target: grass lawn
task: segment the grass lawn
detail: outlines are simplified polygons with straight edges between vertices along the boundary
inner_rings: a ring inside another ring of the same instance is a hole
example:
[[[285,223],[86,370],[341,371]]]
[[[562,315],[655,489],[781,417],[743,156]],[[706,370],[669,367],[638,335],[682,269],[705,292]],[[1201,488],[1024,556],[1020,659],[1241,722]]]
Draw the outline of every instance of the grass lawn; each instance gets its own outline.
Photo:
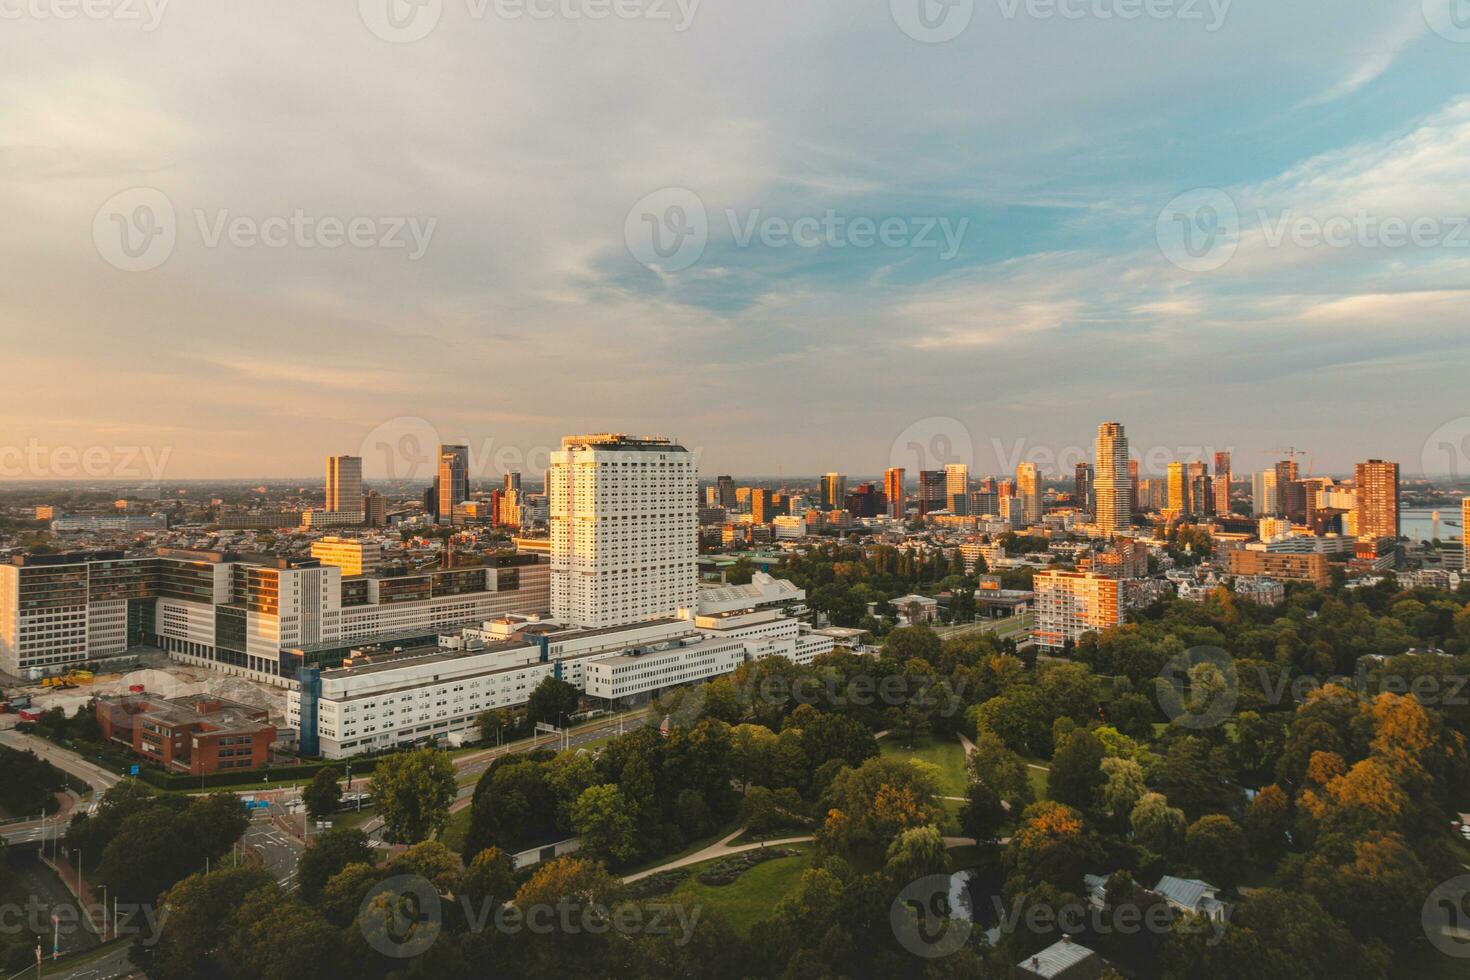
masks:
[[[957,800],[942,799],[937,801],[944,812],[944,819],[941,825],[941,830],[944,836],[963,836],[959,821],[959,812],[965,804]]]
[[[466,836],[470,827],[472,808],[466,807],[460,810],[450,814],[447,822],[439,837],[440,841],[454,853],[462,853]]]
[[[1028,767],[1027,776],[1034,798],[1038,801],[1049,799],[1047,788],[1049,772],[1038,769]]]
[[[968,781],[964,751],[958,739],[940,740],[927,737],[916,740],[912,748],[905,747],[898,735],[890,734],[879,741],[881,755],[901,759],[915,759],[938,767],[940,771],[939,779],[940,795],[961,797],[965,795]]]
[[[745,936],[754,924],[769,917],[778,901],[796,886],[803,872],[812,865],[805,845],[788,845],[789,849],[803,852],[793,856],[769,860],[745,872],[732,884],[721,886],[702,885],[696,878],[703,865],[694,866],[692,875],[678,886],[672,894],[674,899],[716,910],[726,919],[738,934]]]

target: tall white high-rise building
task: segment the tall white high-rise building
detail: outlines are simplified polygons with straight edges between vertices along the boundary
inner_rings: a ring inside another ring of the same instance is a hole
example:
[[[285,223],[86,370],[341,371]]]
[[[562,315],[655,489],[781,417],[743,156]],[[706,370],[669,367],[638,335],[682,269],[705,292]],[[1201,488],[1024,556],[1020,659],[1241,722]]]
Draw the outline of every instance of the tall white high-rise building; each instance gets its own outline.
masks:
[[[1095,470],[1093,478],[1093,494],[1095,501],[1095,524],[1103,531],[1113,534],[1126,533],[1131,526],[1132,492],[1128,455],[1128,442],[1122,423],[1106,422],[1099,426],[1095,447]]]
[[[363,510],[362,458],[355,456],[340,455],[327,457],[325,510],[336,513],[347,512],[359,512]]]
[[[1280,513],[1276,469],[1254,472],[1252,480],[1252,514],[1258,517]]]
[[[599,628],[692,614],[698,602],[697,539],[697,468],[694,454],[667,439],[616,434],[598,434],[564,437],[561,450],[553,453],[547,479],[550,515],[551,604],[553,616],[577,626]]]

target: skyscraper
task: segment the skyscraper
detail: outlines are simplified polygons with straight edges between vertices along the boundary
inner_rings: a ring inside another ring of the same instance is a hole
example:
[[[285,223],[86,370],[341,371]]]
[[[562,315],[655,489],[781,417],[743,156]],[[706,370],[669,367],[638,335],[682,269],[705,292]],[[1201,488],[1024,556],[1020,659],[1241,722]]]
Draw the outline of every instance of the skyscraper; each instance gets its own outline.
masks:
[[[1114,422],[1105,422],[1099,426],[1095,447],[1095,467],[1092,483],[1092,493],[1095,499],[1095,523],[1101,531],[1111,534],[1125,533],[1131,526],[1131,514],[1136,508],[1136,471],[1128,457],[1128,443],[1123,424]]]
[[[1137,515],[1144,509],[1140,501],[1139,474],[1139,462],[1131,459],[1128,462],[1128,473],[1130,488],[1130,512]]]
[[[1080,462],[1075,465],[1074,478],[1074,500],[1076,509],[1086,513],[1092,513],[1095,508],[1092,489],[1094,474],[1093,465],[1084,462]]]
[[[1037,466],[1033,463],[1023,462],[1018,465],[1016,473],[1016,494],[1021,502],[1022,520],[1028,524],[1040,523],[1044,508],[1043,490]]]
[[[1288,500],[1289,486],[1298,479],[1298,471],[1295,458],[1291,457],[1287,460],[1276,463],[1274,468],[1277,506],[1275,513],[1284,516],[1288,514]]]
[[[718,489],[718,505],[729,510],[734,510],[737,504],[735,483],[732,476],[726,475],[717,476],[716,485]]]
[[[1190,515],[1190,496],[1185,467],[1184,463],[1172,462],[1168,466],[1168,508],[1176,518],[1183,518]]]
[[[1252,488],[1252,512],[1256,517],[1280,514],[1281,511],[1276,480],[1277,474],[1275,468],[1258,472],[1253,475]]]
[[[453,523],[454,506],[469,499],[469,447],[465,445],[441,445],[436,482],[437,502],[435,512],[437,522],[443,524]]]
[[[509,471],[504,474],[502,490],[506,492],[514,492],[519,493],[522,489],[522,477],[520,472],[516,471]]]
[[[750,499],[752,522],[759,524],[768,523],[774,515],[772,512],[771,491],[764,488],[751,488]]]
[[[1376,459],[1372,459],[1356,465],[1355,476],[1358,510],[1358,538],[1398,538],[1400,530],[1399,506],[1400,502],[1399,464]]]
[[[1213,487],[1214,493],[1214,512],[1225,517],[1231,513],[1230,489],[1231,483],[1231,454],[1227,451],[1214,453],[1213,461],[1214,467]]]
[[[946,506],[952,514],[961,515],[966,514],[968,510],[969,467],[962,463],[945,465],[946,483]]]
[[[944,509],[945,504],[946,474],[941,470],[921,470],[919,474],[918,497],[918,509],[921,516]]]
[[[665,438],[597,434],[564,437],[561,450],[552,453],[547,479],[550,513],[551,600],[553,616],[583,627],[596,628],[673,617],[696,608],[698,587],[697,556],[698,529],[695,490],[698,484],[695,454]]]
[[[1461,513],[1462,568],[1466,572],[1470,572],[1470,497],[1462,498]]]
[[[846,493],[846,481],[844,475],[833,472],[821,476],[820,493],[823,509],[830,510],[840,510],[845,507]]]
[[[338,455],[327,457],[326,485],[324,509],[330,512],[362,512],[362,458],[355,456]]]
[[[888,516],[895,519],[902,519],[906,512],[906,499],[904,487],[905,475],[905,469],[895,467],[886,470],[884,476],[884,491],[886,496]]]

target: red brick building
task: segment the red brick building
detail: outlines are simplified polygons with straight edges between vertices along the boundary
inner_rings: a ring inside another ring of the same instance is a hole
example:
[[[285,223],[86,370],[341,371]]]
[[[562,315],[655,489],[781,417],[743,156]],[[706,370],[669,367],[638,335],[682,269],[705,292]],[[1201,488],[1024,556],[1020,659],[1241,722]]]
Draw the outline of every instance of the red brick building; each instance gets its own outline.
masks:
[[[142,759],[169,771],[201,775],[223,770],[255,768],[266,764],[278,731],[268,720],[268,711],[213,696],[200,694],[171,699],[145,694],[97,698],[96,715],[105,738],[127,745]]]

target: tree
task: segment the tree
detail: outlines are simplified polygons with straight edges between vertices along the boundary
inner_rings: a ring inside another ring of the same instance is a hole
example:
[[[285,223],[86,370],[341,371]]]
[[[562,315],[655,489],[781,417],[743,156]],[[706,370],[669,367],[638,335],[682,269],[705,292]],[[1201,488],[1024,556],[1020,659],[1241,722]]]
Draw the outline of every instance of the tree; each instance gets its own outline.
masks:
[[[1201,818],[1187,828],[1185,849],[1187,858],[1211,883],[1230,888],[1236,884],[1244,870],[1247,857],[1244,836],[1239,826],[1226,815],[1212,813]]]
[[[1008,815],[1001,798],[994,788],[983,782],[973,782],[968,786],[966,802],[958,814],[962,832],[980,842],[996,839]]]
[[[618,786],[611,784],[591,786],[581,794],[572,810],[573,826],[584,847],[590,854],[621,862],[628,861],[637,854],[638,842],[635,824],[624,797]]]
[[[785,788],[774,791],[762,786],[751,786],[745,796],[742,807],[742,821],[751,833],[766,833],[777,829],[809,822],[803,813],[804,807],[802,799],[795,789]]]
[[[351,863],[374,863],[374,855],[365,835],[361,830],[353,828],[334,828],[315,837],[314,842],[303,854],[298,865],[298,883],[302,897],[310,901],[316,899],[328,881]]]
[[[1292,823],[1289,801],[1281,788],[1272,783],[1260,790],[1245,813],[1244,828],[1251,852],[1258,862],[1264,865],[1273,864],[1278,861],[1287,848],[1288,838]]]
[[[340,933],[321,916],[271,883],[248,894],[232,918],[226,950],[234,975],[264,980],[297,980],[302,976],[330,980],[351,975]]]
[[[511,899],[516,892],[515,873],[511,857],[498,848],[491,847],[479,852],[461,877],[458,892],[471,902],[471,907],[478,911],[488,905],[492,908]]]
[[[1166,797],[1158,793],[1147,793],[1137,803],[1129,817],[1134,836],[1138,843],[1159,855],[1168,856],[1177,855],[1184,842],[1187,826],[1185,814],[1182,810],[1169,806]]]
[[[553,676],[546,676],[532,692],[527,703],[527,719],[530,724],[544,723],[563,728],[566,717],[576,712],[580,701],[580,693],[576,687]]]
[[[449,807],[457,791],[454,769],[446,753],[432,748],[423,749],[387,756],[379,761],[372,778],[372,792],[383,822],[385,840],[396,843],[418,843],[439,831],[447,820]]]
[[[1099,792],[1107,778],[1100,767],[1104,757],[1104,748],[1100,740],[1088,730],[1076,730],[1065,737],[1056,750],[1048,776],[1048,793],[1051,798],[1085,812],[1092,812],[1097,807]]]
[[[1106,780],[1101,791],[1102,806],[1118,821],[1126,821],[1137,803],[1147,791],[1142,768],[1135,760],[1110,756],[1102,761],[1101,768]]]
[[[200,980],[225,973],[224,965],[217,962],[217,955],[229,938],[233,916],[249,893],[272,883],[271,875],[263,869],[240,867],[216,871],[207,875],[195,874],[178,883],[165,894],[162,905],[169,910],[155,943],[149,945],[146,931],[140,931],[134,940],[131,958],[135,964],[146,967],[148,976],[162,980]]]
[[[487,710],[478,715],[476,721],[482,743],[490,745],[497,744],[511,720],[510,712],[503,708]]]
[[[898,835],[888,847],[884,871],[891,881],[903,885],[929,875],[944,873],[950,871],[950,861],[941,833],[936,826],[912,827]]]
[[[317,820],[335,812],[341,807],[342,791],[339,783],[340,773],[335,766],[327,766],[318,770],[302,793],[302,798],[309,819]]]

